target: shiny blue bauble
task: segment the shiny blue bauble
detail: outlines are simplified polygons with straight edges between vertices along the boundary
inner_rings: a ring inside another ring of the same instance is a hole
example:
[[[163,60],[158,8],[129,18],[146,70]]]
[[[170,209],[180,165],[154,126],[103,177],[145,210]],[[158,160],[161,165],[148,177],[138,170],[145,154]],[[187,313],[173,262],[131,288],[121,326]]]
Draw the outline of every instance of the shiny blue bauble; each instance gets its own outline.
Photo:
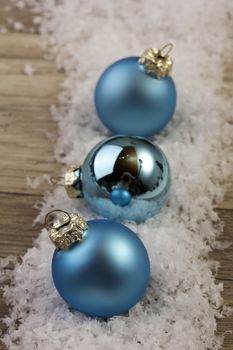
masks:
[[[132,220],[138,222],[143,221],[159,212],[168,199],[171,179],[170,169],[168,161],[165,155],[161,149],[147,139],[141,137],[131,136],[122,136],[118,135],[106,139],[97,145],[90,151],[82,165],[76,172],[77,180],[75,184],[76,188],[81,190],[81,194],[94,211],[107,218],[117,220]]]
[[[88,228],[85,232],[83,238],[80,243],[75,243],[67,250],[56,249],[53,256],[52,265],[52,274],[54,283],[60,295],[72,308],[81,312],[89,316],[105,318],[124,313],[136,304],[143,296],[148,285],[150,274],[150,265],[147,252],[141,240],[128,228],[118,223],[108,220],[92,220],[87,222]]]
[[[172,117],[174,113],[176,104],[176,91],[174,83],[171,77],[164,77],[160,79],[146,73],[143,66],[138,63],[139,57],[130,57],[119,60],[106,69],[98,81],[95,92],[95,104],[97,112],[104,125],[115,134],[135,135],[148,137],[158,132],[165,127]]]

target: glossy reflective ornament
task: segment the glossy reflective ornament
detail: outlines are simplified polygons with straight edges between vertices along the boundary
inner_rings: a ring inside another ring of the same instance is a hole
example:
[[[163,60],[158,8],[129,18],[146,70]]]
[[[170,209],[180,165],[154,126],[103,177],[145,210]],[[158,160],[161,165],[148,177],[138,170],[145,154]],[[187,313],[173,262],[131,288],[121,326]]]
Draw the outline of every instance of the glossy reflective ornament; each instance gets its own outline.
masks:
[[[96,85],[95,96],[95,104],[97,113],[105,126],[115,134],[135,135],[148,137],[158,132],[165,127],[172,117],[174,113],[176,104],[176,90],[172,78],[168,76],[172,66],[172,62],[167,53],[162,50],[150,49],[145,51],[141,58],[137,57],[131,57],[122,59],[114,63],[104,71]]]
[[[62,298],[73,308],[89,316],[106,318],[121,314],[126,312],[138,302],[143,296],[148,285],[150,274],[150,266],[147,252],[141,240],[129,229],[121,224],[108,220],[92,220],[87,222],[87,228],[83,233],[81,240],[72,243],[68,249],[56,249],[53,256],[52,265],[52,275],[55,286]],[[65,230],[69,223],[64,224],[60,222],[60,227],[56,224],[57,235],[61,236],[60,230],[63,230],[62,234],[66,236],[69,229]]]
[[[71,167],[66,175],[66,187],[70,196],[83,196],[95,212],[107,218],[122,220],[127,219],[137,221],[143,221],[157,213],[167,200],[170,183],[170,173],[168,161],[160,148],[148,140],[140,137],[120,136],[116,136],[107,139],[99,144],[90,151],[81,167]]]
[[[124,206],[126,206],[130,204],[132,198],[132,194],[127,190],[123,188],[114,188],[111,193],[110,198],[113,204],[119,205],[123,207]]]

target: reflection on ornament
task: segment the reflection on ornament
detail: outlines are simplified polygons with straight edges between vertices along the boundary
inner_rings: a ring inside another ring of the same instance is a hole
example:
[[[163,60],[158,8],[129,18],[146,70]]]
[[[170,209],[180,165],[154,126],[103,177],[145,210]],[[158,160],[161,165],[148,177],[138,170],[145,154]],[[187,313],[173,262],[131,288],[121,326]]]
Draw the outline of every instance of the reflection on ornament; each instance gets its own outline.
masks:
[[[132,197],[131,193],[127,190],[123,188],[116,188],[114,189],[113,189],[110,195],[110,198],[113,204],[119,205],[123,207],[129,205],[132,198]]]
[[[143,221],[157,213],[167,200],[170,183],[170,171],[168,162],[164,154],[160,148],[148,140],[140,137],[120,136],[116,136],[107,139],[96,146],[90,151],[81,167],[75,166],[69,168],[68,172],[72,169],[73,175],[68,177],[73,179],[73,182],[64,182],[69,196],[76,197],[83,196],[94,211],[107,218],[122,220],[127,219],[137,221]]]

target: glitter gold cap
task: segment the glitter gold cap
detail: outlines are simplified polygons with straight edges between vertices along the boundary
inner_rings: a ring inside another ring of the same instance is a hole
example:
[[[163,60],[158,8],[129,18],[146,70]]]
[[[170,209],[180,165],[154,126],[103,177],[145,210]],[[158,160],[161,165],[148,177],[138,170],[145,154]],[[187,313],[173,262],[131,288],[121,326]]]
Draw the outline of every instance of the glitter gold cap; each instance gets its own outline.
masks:
[[[144,51],[144,52],[139,59],[138,63],[144,66],[146,73],[155,75],[157,79],[160,79],[169,75],[172,69],[173,63],[172,59],[170,58],[169,54],[173,47],[173,44],[169,43],[168,43],[161,49],[154,48],[150,48]]]
[[[66,190],[69,197],[71,198],[75,198],[82,197],[81,188],[80,178],[81,174],[81,168],[76,164],[77,165],[72,165],[68,168],[67,169],[65,173],[64,184]]]
[[[87,230],[88,227],[86,221],[82,217],[77,214],[67,212],[59,209],[55,209],[46,215],[44,224],[47,229],[49,233],[49,237],[56,247],[60,249],[68,249],[73,243],[81,241],[83,237],[83,233]],[[52,225],[50,221],[51,216],[56,213],[61,213],[63,214],[61,218],[56,220]]]

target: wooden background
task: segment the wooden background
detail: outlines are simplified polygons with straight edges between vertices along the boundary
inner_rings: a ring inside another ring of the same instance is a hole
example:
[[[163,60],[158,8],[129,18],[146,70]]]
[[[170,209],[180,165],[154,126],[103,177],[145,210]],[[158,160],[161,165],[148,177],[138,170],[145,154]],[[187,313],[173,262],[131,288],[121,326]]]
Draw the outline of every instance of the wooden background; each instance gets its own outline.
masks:
[[[11,254],[18,256],[24,254],[26,250],[32,246],[33,240],[38,234],[40,230],[40,225],[32,226],[33,219],[37,216],[37,209],[33,208],[34,204],[42,199],[43,194],[48,185],[44,184],[36,189],[32,189],[26,185],[26,177],[34,178],[45,173],[53,175],[59,172],[59,165],[54,161],[52,141],[48,137],[48,133],[56,138],[56,126],[52,120],[49,111],[50,105],[56,103],[56,98],[59,91],[59,84],[63,78],[63,74],[56,71],[54,63],[45,59],[43,51],[40,46],[40,38],[38,34],[20,33],[14,33],[11,23],[13,18],[23,23],[26,28],[32,27],[32,18],[28,10],[22,9],[10,8],[8,0],[0,0],[0,25],[7,22],[9,30],[8,34],[0,35],[0,157],[1,161],[0,178],[0,256],[5,257]],[[216,251],[212,253],[210,258],[218,260],[221,265],[215,280],[225,283],[223,295],[226,305],[233,305],[233,245],[223,251]],[[233,191],[230,190],[223,203],[216,208],[221,218],[225,223],[225,230],[220,240],[233,241]],[[233,316],[218,321],[218,333],[222,334],[227,331],[223,345],[225,350],[233,350],[233,334],[228,331],[233,331]],[[220,90],[232,99],[233,77],[233,66],[231,62],[226,62],[223,84]],[[33,76],[27,76],[23,73],[25,64],[31,64],[35,71]],[[8,313],[4,300],[0,297],[0,316],[2,317]],[[0,344],[0,350],[4,350],[6,346]],[[2,324],[2,333],[5,328]]]

